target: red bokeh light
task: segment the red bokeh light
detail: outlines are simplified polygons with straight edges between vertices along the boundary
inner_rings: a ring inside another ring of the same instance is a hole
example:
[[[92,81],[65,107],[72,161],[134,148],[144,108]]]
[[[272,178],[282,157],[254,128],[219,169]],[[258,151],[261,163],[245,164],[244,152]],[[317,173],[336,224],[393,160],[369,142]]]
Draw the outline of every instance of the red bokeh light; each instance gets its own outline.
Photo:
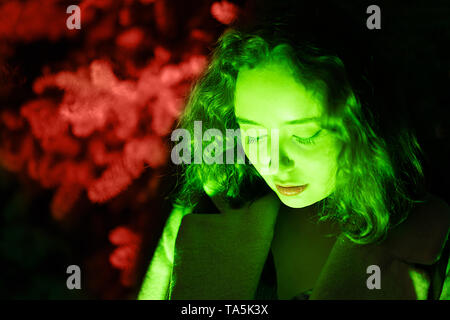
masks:
[[[81,11],[81,30],[69,30],[66,26],[66,7],[73,4],[58,0],[7,0],[0,3],[0,98],[15,94],[14,101],[21,101],[19,106],[6,103],[0,113],[0,165],[10,171],[26,175],[38,182],[41,187],[54,190],[49,208],[53,218],[59,222],[66,219],[82,196],[94,203],[106,203],[121,194],[146,172],[150,172],[146,189],[138,192],[135,199],[129,199],[130,204],[137,201],[143,203],[157,193],[158,184],[157,169],[166,166],[168,159],[168,137],[183,107],[184,100],[192,82],[206,66],[208,49],[218,35],[204,27],[205,21],[214,22],[210,14],[221,23],[228,24],[236,19],[238,7],[226,1],[201,3],[206,6],[203,11],[192,5],[190,18],[183,17],[186,13],[177,11],[176,2],[161,0],[88,0],[77,1]],[[113,267],[121,270],[121,280],[124,286],[134,285],[135,267],[143,236],[127,227],[119,227],[110,232],[110,241],[119,247],[111,253],[110,262]],[[42,71],[37,75],[28,73],[12,62],[20,47],[36,43],[54,50],[67,51],[54,61],[36,53],[28,52],[27,59],[35,59]],[[61,49],[61,42],[70,45],[70,49]],[[16,92],[25,93],[22,101]],[[23,84],[30,83],[31,90]]]

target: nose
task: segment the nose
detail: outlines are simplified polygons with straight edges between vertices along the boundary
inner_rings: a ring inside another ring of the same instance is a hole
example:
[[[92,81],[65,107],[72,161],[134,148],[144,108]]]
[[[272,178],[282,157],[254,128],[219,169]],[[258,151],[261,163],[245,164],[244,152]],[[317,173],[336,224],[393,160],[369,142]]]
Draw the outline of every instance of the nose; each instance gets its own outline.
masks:
[[[280,148],[279,153],[279,160],[280,166],[279,164],[280,170],[284,170],[283,171],[292,169],[295,165],[295,163],[293,159],[291,159],[291,158],[284,148]]]
[[[276,146],[276,148],[272,148],[271,152],[271,156],[269,164],[270,172],[275,175],[283,174],[284,175],[289,175],[291,171],[295,166],[295,162],[289,154],[288,150],[286,148],[286,144],[279,143],[281,144]]]

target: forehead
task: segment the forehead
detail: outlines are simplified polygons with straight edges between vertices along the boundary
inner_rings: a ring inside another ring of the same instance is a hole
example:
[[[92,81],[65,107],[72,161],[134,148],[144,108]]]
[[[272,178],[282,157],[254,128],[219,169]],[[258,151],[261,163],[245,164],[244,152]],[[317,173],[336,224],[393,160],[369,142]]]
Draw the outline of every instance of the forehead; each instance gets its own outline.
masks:
[[[295,79],[292,73],[287,67],[280,65],[268,65],[252,69],[244,68],[239,71],[236,84],[235,95],[235,111],[236,117],[248,119],[268,126],[277,125],[284,122],[312,117],[320,117],[323,111],[320,95],[311,90],[307,90],[304,86]]]

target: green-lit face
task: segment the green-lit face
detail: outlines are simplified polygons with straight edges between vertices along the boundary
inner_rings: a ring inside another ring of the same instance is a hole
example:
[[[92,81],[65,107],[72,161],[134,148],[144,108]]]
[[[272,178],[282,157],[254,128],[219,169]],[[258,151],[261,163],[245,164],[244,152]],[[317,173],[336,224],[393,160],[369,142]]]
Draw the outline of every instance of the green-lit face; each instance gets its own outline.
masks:
[[[289,207],[300,208],[313,204],[329,196],[334,190],[337,165],[337,156],[340,149],[340,143],[329,131],[322,129],[318,121],[323,111],[320,95],[306,89],[296,80],[288,69],[281,65],[273,64],[251,69],[241,69],[238,75],[235,94],[235,114],[241,129],[242,145],[247,156],[272,190],[277,194],[282,202]],[[267,145],[267,160],[262,157],[256,158],[252,148]],[[273,140],[276,136],[278,132],[278,149]]]

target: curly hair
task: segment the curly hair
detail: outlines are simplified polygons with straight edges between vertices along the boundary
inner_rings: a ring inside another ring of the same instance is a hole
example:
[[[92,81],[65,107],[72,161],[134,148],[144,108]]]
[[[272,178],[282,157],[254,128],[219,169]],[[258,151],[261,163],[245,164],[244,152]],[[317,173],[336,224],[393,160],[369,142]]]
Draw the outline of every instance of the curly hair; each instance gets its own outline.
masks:
[[[343,233],[353,242],[363,244],[373,243],[384,239],[389,229],[402,222],[407,216],[422,191],[418,191],[423,178],[419,157],[421,150],[414,135],[408,130],[398,131],[394,138],[379,128],[375,120],[381,116],[371,112],[374,108],[368,103],[364,103],[352,86],[342,60],[337,56],[329,53],[308,42],[292,41],[286,33],[281,33],[279,27],[273,25],[269,28],[258,28],[246,31],[230,28],[219,39],[212,55],[210,63],[202,75],[193,86],[184,113],[180,119],[179,126],[194,134],[194,121],[201,121],[204,128],[216,128],[225,135],[227,129],[239,129],[234,112],[234,96],[237,74],[242,67],[252,68],[273,61],[284,61],[294,70],[295,78],[307,88],[317,89],[324,93],[324,114],[321,125],[344,143],[337,160],[336,186],[333,193],[321,202],[320,220],[330,219],[338,223]],[[270,190],[262,178],[251,164],[244,163],[222,164],[192,163],[182,165],[180,189],[176,197],[176,204],[186,207],[195,207],[206,187],[213,186],[215,191],[224,196],[234,206],[253,199]],[[237,146],[240,141],[227,141],[223,146],[224,153]],[[208,142],[203,141],[202,145],[191,143],[191,156],[200,148],[204,148]]]

